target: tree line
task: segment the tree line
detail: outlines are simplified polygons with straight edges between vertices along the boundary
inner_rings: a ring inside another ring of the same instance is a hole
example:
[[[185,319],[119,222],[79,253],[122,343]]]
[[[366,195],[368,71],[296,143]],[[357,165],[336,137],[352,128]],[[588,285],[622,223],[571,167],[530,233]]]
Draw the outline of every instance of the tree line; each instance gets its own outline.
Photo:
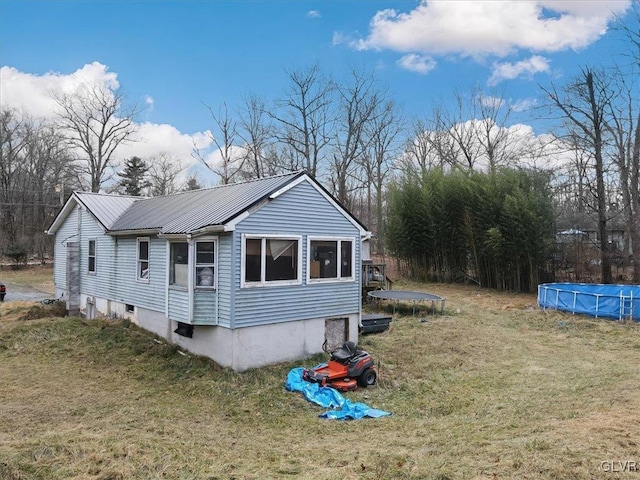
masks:
[[[449,253],[430,247],[437,257],[409,269],[419,276],[456,280],[472,266],[480,283],[511,288],[530,288],[544,262],[535,268],[525,266],[544,249],[530,245],[523,251],[532,257],[522,258],[513,251],[516,240],[511,237],[529,226],[508,223],[518,210],[527,222],[530,208],[548,210],[535,202],[552,198],[554,228],[584,228],[585,219],[593,219],[597,228],[602,281],[611,282],[612,249],[608,233],[612,220],[623,218],[630,261],[640,258],[640,113],[639,103],[640,47],[635,15],[632,24],[620,26],[631,47],[612,65],[588,65],[566,83],[540,86],[539,91],[546,100],[530,112],[533,118],[555,118],[556,130],[537,137],[529,127],[513,122],[516,105],[499,93],[488,94],[480,88],[453,92],[447,100],[436,101],[425,115],[409,119],[373,74],[354,69],[335,79],[318,65],[286,71],[286,87],[278,98],[268,100],[251,93],[237,106],[222,101],[204,105],[212,121],[207,131],[215,156],[194,144],[192,156],[224,184],[303,169],[320,180],[344,206],[361,219],[376,234],[375,253],[399,255],[402,262],[413,265],[413,256],[392,235],[401,231],[396,203],[416,195],[416,209],[426,201],[437,203],[426,210],[421,229],[439,225],[439,210],[464,216],[435,231],[446,235],[436,241]],[[131,157],[121,167],[116,160],[121,147],[134,140],[140,108],[129,102],[118,88],[86,84],[73,93],[53,95],[58,111],[56,118],[47,122],[1,106],[0,116],[0,185],[2,254],[21,250],[43,257],[52,247],[43,232],[71,190],[109,191],[134,195],[160,195],[202,187],[199,177],[182,178],[188,160],[163,153],[147,158]],[[465,194],[478,197],[480,190],[492,195],[493,202],[504,202],[499,212],[477,214],[485,220],[469,225],[471,212],[460,205]],[[488,258],[500,258],[517,271],[517,280],[486,268]],[[449,252],[464,237],[471,257]],[[640,260],[633,261],[633,281],[640,284]],[[479,243],[469,241],[470,232]],[[401,236],[412,245],[405,231]],[[548,187],[551,197],[542,194]]]

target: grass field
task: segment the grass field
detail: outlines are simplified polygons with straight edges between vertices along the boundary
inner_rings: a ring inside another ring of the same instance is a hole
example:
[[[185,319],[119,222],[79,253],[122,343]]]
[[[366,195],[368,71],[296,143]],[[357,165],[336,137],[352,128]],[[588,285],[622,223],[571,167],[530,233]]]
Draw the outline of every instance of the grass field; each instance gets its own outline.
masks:
[[[320,357],[294,364],[280,365],[237,374],[197,357],[184,354],[125,321],[88,321],[76,318],[21,319],[29,305],[4,303],[0,308],[0,479],[271,479],[280,478],[329,479],[592,479],[639,478],[640,463],[640,327],[537,310],[534,296],[489,292],[470,287],[402,284],[395,287],[427,290],[448,298],[445,316],[395,317],[390,331],[361,338],[361,343],[379,362],[379,386],[347,394],[350,398],[393,413],[390,417],[343,422],[318,419],[322,410],[283,388],[290,367],[316,364]]]

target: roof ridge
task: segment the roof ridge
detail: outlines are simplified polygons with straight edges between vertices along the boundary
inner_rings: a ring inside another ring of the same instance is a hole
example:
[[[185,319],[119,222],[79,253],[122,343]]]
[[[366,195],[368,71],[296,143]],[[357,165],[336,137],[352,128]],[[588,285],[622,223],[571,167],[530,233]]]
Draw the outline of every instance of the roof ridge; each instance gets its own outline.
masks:
[[[218,189],[240,185],[243,185],[272,179],[281,177],[301,175],[307,172],[304,170],[297,170],[295,171],[258,178],[251,179],[227,184],[223,184],[200,188],[200,189],[191,190],[176,192],[161,196],[161,198],[181,195]],[[139,198],[144,200],[159,197],[132,197],[135,198]]]

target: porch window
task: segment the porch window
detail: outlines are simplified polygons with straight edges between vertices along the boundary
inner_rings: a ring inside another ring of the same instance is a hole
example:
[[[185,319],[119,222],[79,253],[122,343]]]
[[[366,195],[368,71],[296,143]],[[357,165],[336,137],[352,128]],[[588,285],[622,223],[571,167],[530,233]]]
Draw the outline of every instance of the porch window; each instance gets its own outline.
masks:
[[[184,242],[175,242],[170,244],[170,276],[169,281],[170,285],[185,287],[188,287],[188,243]]]
[[[88,273],[96,273],[96,240],[88,240]]]
[[[335,280],[354,280],[354,252],[352,239],[347,239],[311,238],[309,241],[309,258],[308,273],[310,281]]]
[[[137,278],[139,281],[148,282],[149,280],[149,238],[140,238],[136,241],[138,242],[137,255]]]
[[[301,283],[300,237],[245,237],[243,244],[243,261],[244,265],[242,283],[258,285],[281,283],[286,284],[297,284]]]
[[[195,243],[196,255],[196,263],[195,267],[196,271],[196,286],[207,288],[215,288],[215,242],[211,241],[199,241]]]

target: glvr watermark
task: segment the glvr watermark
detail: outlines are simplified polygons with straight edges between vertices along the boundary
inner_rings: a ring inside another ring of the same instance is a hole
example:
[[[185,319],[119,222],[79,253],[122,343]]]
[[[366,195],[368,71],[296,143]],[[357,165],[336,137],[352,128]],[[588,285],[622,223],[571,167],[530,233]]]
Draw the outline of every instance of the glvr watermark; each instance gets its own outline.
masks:
[[[640,462],[633,460],[626,460],[622,461],[616,460],[605,460],[600,463],[600,468],[605,472],[613,473],[636,472],[640,472]]]

